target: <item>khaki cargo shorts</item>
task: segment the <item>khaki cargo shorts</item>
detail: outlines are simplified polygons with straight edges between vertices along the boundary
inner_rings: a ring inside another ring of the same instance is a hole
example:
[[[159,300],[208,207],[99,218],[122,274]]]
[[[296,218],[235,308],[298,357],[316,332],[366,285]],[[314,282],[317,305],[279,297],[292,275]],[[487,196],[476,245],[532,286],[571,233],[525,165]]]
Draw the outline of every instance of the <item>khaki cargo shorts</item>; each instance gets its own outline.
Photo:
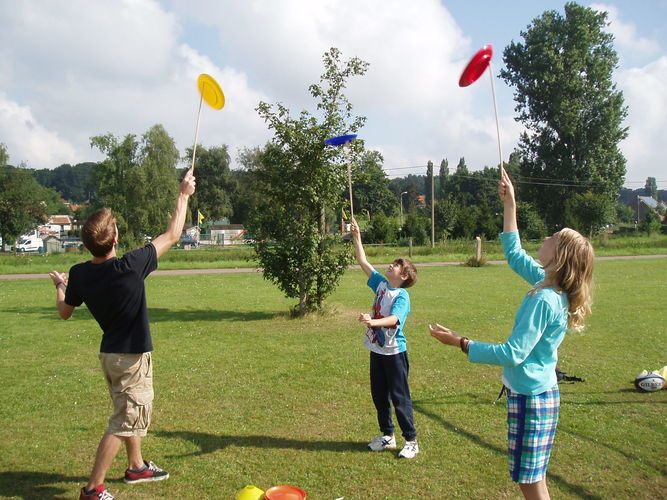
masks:
[[[113,403],[113,413],[109,420],[106,433],[122,437],[129,437],[133,436],[144,437],[147,433],[151,418],[153,397],[154,395],[153,388],[152,363],[151,352],[139,354],[111,353],[100,353],[99,357]]]

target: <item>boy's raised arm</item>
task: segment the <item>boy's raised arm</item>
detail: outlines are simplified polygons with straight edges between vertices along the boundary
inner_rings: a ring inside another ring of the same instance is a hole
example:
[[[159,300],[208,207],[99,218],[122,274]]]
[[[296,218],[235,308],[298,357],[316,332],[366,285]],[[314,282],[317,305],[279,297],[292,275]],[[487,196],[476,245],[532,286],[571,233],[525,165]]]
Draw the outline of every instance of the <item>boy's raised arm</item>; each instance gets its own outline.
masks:
[[[355,256],[358,263],[366,275],[370,277],[374,270],[373,266],[368,262],[361,240],[361,236],[359,227],[355,219],[353,218],[351,219],[350,230],[352,235],[352,239],[354,246],[355,252]]]

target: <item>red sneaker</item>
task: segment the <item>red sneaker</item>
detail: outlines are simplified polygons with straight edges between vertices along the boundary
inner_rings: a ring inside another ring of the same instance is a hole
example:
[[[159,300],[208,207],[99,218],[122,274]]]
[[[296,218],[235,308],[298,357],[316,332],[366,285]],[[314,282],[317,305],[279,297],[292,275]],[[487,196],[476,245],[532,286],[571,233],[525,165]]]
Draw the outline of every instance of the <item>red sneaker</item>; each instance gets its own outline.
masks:
[[[114,500],[114,498],[108,491],[102,483],[95,488],[90,493],[86,493],[85,487],[81,489],[79,500]]]
[[[136,470],[132,469],[127,469],[125,472],[124,482],[130,484],[143,482],[158,481],[169,478],[169,474],[165,471],[156,466],[152,461],[144,461],[144,468]]]

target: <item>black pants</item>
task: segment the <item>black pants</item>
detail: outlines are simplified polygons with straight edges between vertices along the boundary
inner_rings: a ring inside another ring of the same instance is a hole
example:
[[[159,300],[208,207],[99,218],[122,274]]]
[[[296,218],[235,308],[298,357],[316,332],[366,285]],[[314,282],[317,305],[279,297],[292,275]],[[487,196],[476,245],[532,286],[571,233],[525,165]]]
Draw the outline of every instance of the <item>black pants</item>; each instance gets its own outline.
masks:
[[[415,440],[416,436],[412,404],[408,382],[409,364],[407,351],[393,355],[383,355],[370,352],[370,378],[372,398],[377,411],[379,427],[383,435],[392,435],[394,431],[394,425],[392,421],[391,404],[393,404],[397,419],[404,438],[408,441]]]

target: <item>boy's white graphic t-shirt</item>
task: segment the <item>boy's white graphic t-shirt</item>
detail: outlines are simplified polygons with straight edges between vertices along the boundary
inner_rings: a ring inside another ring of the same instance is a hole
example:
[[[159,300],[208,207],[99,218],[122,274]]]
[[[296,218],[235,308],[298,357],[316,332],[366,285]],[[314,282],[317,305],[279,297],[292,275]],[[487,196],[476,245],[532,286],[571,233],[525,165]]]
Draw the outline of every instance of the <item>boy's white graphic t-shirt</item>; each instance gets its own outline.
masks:
[[[386,279],[378,271],[373,271],[368,280],[367,284],[376,293],[372,308],[371,317],[377,319],[393,315],[397,316],[398,320],[397,324],[390,327],[370,327],[366,328],[364,343],[370,350],[379,354],[388,355],[398,354],[407,350],[407,342],[403,332],[406,319],[410,312],[410,299],[407,290],[400,288],[390,288]]]

